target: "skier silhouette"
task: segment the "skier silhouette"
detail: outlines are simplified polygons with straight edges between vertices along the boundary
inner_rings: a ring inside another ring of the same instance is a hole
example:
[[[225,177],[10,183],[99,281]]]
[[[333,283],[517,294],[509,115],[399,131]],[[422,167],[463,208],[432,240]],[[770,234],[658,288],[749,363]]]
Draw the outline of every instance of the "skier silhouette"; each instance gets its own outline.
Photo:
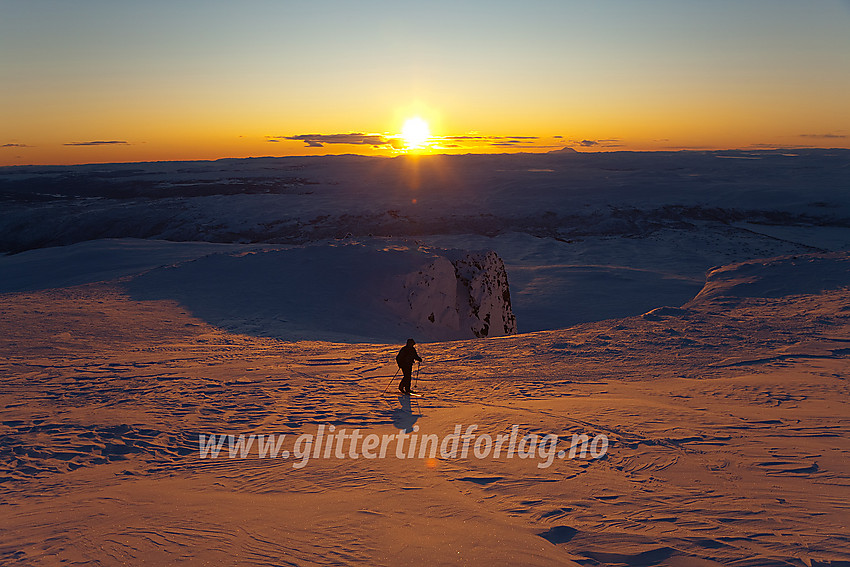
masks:
[[[414,339],[410,338],[404,347],[402,347],[397,356],[396,361],[403,374],[403,377],[400,382],[398,388],[400,392],[407,395],[416,393],[411,390],[412,369],[414,361],[422,361],[415,348],[415,343]]]

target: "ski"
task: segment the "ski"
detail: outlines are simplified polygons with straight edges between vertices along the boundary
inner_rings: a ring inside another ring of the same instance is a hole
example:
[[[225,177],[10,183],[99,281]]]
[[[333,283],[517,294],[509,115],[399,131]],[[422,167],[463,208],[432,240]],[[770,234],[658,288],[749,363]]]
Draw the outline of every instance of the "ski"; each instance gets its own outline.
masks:
[[[395,393],[383,393],[380,395],[385,396],[395,396],[399,397],[404,396],[415,398],[419,398],[424,397],[424,394],[418,393],[413,394]]]

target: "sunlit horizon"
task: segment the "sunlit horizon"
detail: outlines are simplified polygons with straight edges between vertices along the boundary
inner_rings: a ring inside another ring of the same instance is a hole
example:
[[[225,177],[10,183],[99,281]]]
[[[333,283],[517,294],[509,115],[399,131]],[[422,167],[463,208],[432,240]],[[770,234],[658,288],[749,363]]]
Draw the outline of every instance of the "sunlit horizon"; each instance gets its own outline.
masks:
[[[0,92],[0,165],[95,163],[349,154],[391,156],[407,152],[445,154],[543,152],[564,148],[595,152],[850,147],[850,33],[850,5],[842,0],[685,3],[670,0],[583,2],[536,0],[525,3],[451,2],[351,4],[325,0],[308,3],[216,2],[52,3],[9,2],[0,21],[0,80],[9,87]],[[414,143],[404,124],[416,116],[428,126],[428,135]]]

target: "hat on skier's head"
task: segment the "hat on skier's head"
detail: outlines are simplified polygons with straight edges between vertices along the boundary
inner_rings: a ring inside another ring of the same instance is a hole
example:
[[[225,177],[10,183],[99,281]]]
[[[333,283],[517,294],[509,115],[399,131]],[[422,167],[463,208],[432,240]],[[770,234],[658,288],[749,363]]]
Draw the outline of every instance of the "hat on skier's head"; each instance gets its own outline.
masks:
[[[416,344],[414,339],[410,338],[407,341],[407,346],[411,346]]]

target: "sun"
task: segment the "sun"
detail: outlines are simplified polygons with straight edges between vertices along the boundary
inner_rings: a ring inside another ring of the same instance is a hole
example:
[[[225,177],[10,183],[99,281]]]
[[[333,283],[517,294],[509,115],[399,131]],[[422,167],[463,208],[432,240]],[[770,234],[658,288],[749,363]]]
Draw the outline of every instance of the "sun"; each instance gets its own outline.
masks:
[[[401,136],[407,149],[416,149],[424,147],[432,136],[427,122],[420,117],[416,116],[406,120],[402,128]]]

